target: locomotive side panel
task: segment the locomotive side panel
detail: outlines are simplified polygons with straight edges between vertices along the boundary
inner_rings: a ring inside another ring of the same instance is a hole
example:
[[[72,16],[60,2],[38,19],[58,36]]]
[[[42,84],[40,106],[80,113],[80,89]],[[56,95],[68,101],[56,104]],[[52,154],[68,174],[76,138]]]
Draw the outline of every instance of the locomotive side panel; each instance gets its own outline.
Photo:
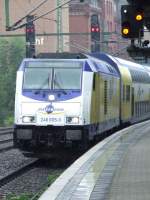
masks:
[[[91,108],[91,124],[94,124],[96,127],[96,134],[101,134],[105,131],[109,130],[114,127],[119,126],[119,100],[120,96],[119,91],[119,78],[111,75],[107,75],[102,73],[98,73],[96,74],[95,75],[95,84],[94,82],[95,87],[93,87],[92,99]]]

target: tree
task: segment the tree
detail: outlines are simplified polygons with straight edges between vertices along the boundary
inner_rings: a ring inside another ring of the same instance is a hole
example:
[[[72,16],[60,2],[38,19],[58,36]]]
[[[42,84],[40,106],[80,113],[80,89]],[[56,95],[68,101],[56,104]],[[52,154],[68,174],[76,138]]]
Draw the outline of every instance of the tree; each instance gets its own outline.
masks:
[[[10,39],[0,39],[0,126],[8,125],[8,122],[12,121],[14,112],[14,102],[15,92],[16,72],[18,67],[21,62],[21,61],[25,55],[24,41],[20,38],[16,38]]]

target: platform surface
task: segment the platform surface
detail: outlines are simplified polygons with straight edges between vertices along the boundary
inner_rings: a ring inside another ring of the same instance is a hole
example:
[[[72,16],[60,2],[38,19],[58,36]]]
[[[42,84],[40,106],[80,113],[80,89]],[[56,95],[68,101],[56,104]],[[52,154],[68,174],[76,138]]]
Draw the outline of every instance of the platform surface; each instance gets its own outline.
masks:
[[[116,133],[106,139],[98,144],[86,153],[68,168],[47,190],[40,198],[39,200],[107,200],[150,200],[150,121],[146,121],[132,126]]]

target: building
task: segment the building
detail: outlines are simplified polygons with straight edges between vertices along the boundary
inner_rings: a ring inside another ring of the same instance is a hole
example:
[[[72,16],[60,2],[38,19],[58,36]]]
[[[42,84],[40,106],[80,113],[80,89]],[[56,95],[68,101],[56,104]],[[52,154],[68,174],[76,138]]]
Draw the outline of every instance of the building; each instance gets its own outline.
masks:
[[[102,19],[103,17],[103,51],[106,52],[110,53],[114,55],[122,55],[122,52],[127,55],[125,51],[127,46],[127,41],[122,38],[121,33],[121,16],[120,12],[121,8],[121,3],[123,3],[119,0],[105,0],[103,1],[102,2],[103,14]]]
[[[121,6],[124,2],[123,0],[85,0],[83,4],[79,3],[79,0],[77,0],[70,3],[69,16],[70,14],[69,21],[70,33],[88,33],[87,35],[85,34],[71,35],[70,38],[70,50],[73,51],[91,51],[95,50],[97,51],[106,52],[114,55],[118,55],[124,58],[128,58],[128,55],[126,51],[126,48],[128,44],[128,41],[122,38],[121,35],[121,16],[120,12]],[[95,41],[92,39],[91,28],[93,22],[92,18],[94,18],[99,21],[96,23],[99,24],[100,32],[100,36],[99,41]],[[99,44],[96,49],[92,47],[97,45],[95,44]]]
[[[99,36],[95,39],[94,40],[94,35],[92,40],[91,30],[92,26],[92,25],[100,28],[101,30],[101,14],[102,10],[101,9],[101,5],[99,0],[86,0],[82,3],[79,2],[79,0],[75,0],[70,3],[69,14],[69,24],[71,36],[70,37],[70,50],[73,52],[83,51],[86,52],[94,50],[99,51],[100,51],[100,34],[98,31],[97,36]],[[78,34],[73,34],[73,33],[77,33]]]
[[[69,31],[69,11],[68,6],[64,5],[61,9],[57,9],[54,11],[39,19],[35,22],[36,36],[36,47],[37,53],[42,52],[48,52],[65,51],[69,51],[69,46],[65,45],[69,40],[69,36],[67,35],[57,35],[57,33],[68,33]],[[22,36],[25,40],[25,28],[23,28],[13,31],[5,31],[6,23],[6,22],[9,23],[9,26],[13,25],[16,21],[20,20],[21,18],[25,16],[34,8],[41,4],[41,0],[27,0],[23,1],[17,0],[13,1],[9,0],[2,0],[4,1],[0,1],[0,33],[1,37],[3,36],[7,37],[11,35],[12,36],[16,37],[16,35],[20,34],[24,35]],[[52,10],[58,6],[58,5],[62,4],[66,1],[64,0],[49,0],[46,2],[31,14],[37,17],[46,13]],[[25,18],[22,22],[23,23],[27,22]]]

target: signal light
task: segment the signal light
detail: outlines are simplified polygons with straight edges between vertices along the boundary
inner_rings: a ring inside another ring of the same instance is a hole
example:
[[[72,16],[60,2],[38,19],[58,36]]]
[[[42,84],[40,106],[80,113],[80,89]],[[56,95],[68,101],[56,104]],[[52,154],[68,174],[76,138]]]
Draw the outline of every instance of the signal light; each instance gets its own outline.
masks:
[[[100,31],[99,27],[96,27],[96,32],[99,32]]]
[[[122,30],[122,34],[124,35],[128,35],[130,31],[128,27],[123,27]]]
[[[137,14],[135,18],[138,22],[139,21],[143,20],[143,16],[141,14]]]
[[[26,57],[33,57],[35,54],[35,26],[33,22],[34,16],[30,15],[32,16],[28,15],[30,16],[27,16],[27,22],[25,30],[26,34],[26,44],[29,44],[27,45],[26,46]]]
[[[98,27],[99,25],[98,24],[94,25],[92,23],[91,28],[91,42],[94,42],[92,43],[91,44],[91,50],[92,52],[96,52],[100,51],[100,42],[99,44],[100,40],[100,27]]]
[[[138,38],[143,36],[143,22],[144,20],[143,9],[138,7],[135,5],[122,5],[121,10],[121,24],[122,28],[121,29],[122,37],[127,38]]]
[[[144,13],[143,9],[136,9],[135,14],[135,20],[140,22],[141,21],[142,21],[144,17]]]
[[[93,27],[95,26],[91,27],[91,32],[94,32],[92,33],[96,32],[100,32],[100,28],[98,27]]]
[[[93,27],[91,27],[91,32],[95,32],[95,28]]]
[[[35,29],[34,31],[34,28],[26,28],[26,33],[34,33]]]

